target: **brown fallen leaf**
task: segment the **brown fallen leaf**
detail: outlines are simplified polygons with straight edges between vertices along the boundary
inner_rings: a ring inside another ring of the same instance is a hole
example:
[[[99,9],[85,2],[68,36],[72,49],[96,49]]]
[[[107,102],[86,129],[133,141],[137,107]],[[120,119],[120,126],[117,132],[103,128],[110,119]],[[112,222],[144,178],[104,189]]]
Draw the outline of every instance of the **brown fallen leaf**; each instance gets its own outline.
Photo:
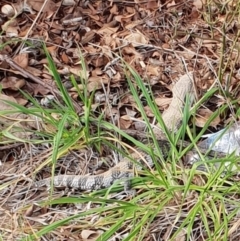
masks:
[[[82,239],[86,241],[95,241],[100,235],[101,234],[100,231],[84,230],[82,230],[81,235]]]
[[[106,35],[110,35],[116,33],[119,28],[118,26],[116,27],[104,27],[106,26],[103,27],[96,32],[99,34]]]
[[[36,11],[40,11],[42,9],[42,12],[50,12],[56,10],[57,6],[52,0],[25,0],[26,4],[32,8],[32,9]],[[42,6],[44,5],[44,7]],[[43,7],[43,9],[41,8]]]
[[[184,229],[182,229],[176,236],[173,240],[174,241],[186,241],[187,239],[187,235],[186,237],[187,231]]]
[[[152,76],[158,76],[160,71],[160,70],[159,66],[154,66],[149,64],[149,66],[148,64],[146,68],[147,74],[147,75]]]
[[[203,0],[194,0],[193,3],[194,6],[199,10],[201,10],[203,6]]]
[[[149,40],[146,36],[147,35],[142,34],[138,29],[136,32],[132,32],[127,36],[124,38],[127,43],[130,43],[135,47],[143,45],[148,44]]]
[[[159,1],[155,0],[148,0],[147,3],[146,9],[151,9],[152,10],[160,8],[159,7]]]
[[[87,83],[87,89],[90,93],[91,92],[95,90],[101,89],[102,88],[102,84],[98,81],[94,82],[91,82]],[[86,85],[79,84],[78,86],[79,90],[82,90],[86,88]],[[75,92],[77,91],[75,87],[74,87],[69,90],[70,91]]]
[[[13,59],[15,63],[19,65],[21,67],[25,69],[28,65],[28,53],[21,53],[17,55],[13,58]]]
[[[17,37],[19,32],[20,32],[20,27],[19,29],[18,23],[16,19],[12,19],[4,23],[1,27],[3,31],[5,31],[7,37]]]
[[[82,78],[86,79],[88,78],[90,73],[88,73],[90,72],[86,70],[86,71],[82,69],[82,68],[79,64],[78,66],[70,67],[68,68],[70,73],[75,74],[73,75],[80,76]]]
[[[128,46],[124,47],[122,50],[122,54],[125,55],[133,55],[135,59],[142,59],[143,57],[140,53],[136,51],[134,47]]]
[[[127,129],[131,126],[132,122],[131,118],[127,115],[122,115],[124,116],[121,116],[119,121],[120,123],[120,128],[123,129]]]
[[[68,57],[64,51],[61,56],[61,58],[64,64],[69,64],[69,62],[70,62]]]
[[[24,86],[26,82],[25,79],[21,78],[18,78],[14,76],[10,76],[6,78],[5,78],[0,82],[2,87],[2,89],[8,89],[16,91]]]
[[[204,126],[209,119],[213,113],[211,110],[207,109],[199,109],[197,112],[197,113],[194,119],[195,119],[195,125],[199,127],[204,127]],[[220,123],[221,119],[220,119],[219,115],[210,123],[210,126],[217,128],[215,127]]]
[[[124,22],[129,21],[131,21],[131,19],[135,14],[135,10],[134,12],[127,15],[119,15],[115,16],[115,20],[121,23],[122,27],[124,24]]]
[[[160,98],[155,98],[155,101],[158,107],[160,107],[161,110],[166,109],[169,105],[171,102],[172,98],[164,97],[158,97]]]
[[[144,109],[145,112],[148,117],[154,117],[154,115],[150,107],[149,106],[145,106]]]
[[[38,95],[39,94],[43,96],[49,93],[51,91],[43,86],[44,85],[32,83],[28,82],[27,84],[29,91],[27,92],[33,92],[35,96],[36,95]]]
[[[62,3],[63,6],[72,6],[76,4],[74,0],[63,0]]]
[[[3,14],[10,18],[11,17],[13,17],[15,13],[13,6],[9,4],[6,4],[2,6],[1,11]]]

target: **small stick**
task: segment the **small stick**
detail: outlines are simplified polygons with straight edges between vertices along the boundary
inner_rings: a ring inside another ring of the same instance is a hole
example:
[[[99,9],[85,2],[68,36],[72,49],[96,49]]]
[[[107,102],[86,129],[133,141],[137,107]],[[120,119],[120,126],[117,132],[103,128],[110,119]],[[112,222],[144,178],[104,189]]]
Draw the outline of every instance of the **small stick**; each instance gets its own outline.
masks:
[[[23,77],[31,79],[34,82],[45,87],[45,88],[49,89],[49,91],[53,93],[57,99],[60,98],[61,100],[62,96],[62,95],[60,91],[52,86],[42,81],[42,79],[36,76],[35,76],[26,70],[24,69],[16,63],[10,58],[6,55],[0,55],[0,59],[1,61],[5,61],[13,68],[19,71],[20,73]],[[79,113],[81,112],[81,109],[73,99],[73,104],[78,114]]]
[[[53,92],[58,95],[60,95],[60,92],[56,90],[52,89],[54,88],[48,84],[43,82],[39,77],[35,76],[26,70],[24,69],[16,63],[10,58],[6,55],[0,55],[0,59],[1,61],[5,61],[13,68],[19,71],[22,76],[30,79],[36,83],[41,85],[47,88],[52,92]]]

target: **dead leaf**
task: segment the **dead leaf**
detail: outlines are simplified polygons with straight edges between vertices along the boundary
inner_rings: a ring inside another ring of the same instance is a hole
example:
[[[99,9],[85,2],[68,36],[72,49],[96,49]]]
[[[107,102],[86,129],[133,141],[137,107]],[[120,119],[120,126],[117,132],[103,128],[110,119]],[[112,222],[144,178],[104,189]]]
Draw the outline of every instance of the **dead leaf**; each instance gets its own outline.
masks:
[[[11,106],[5,103],[4,101],[8,101],[10,102],[17,103],[17,101],[13,97],[2,94],[0,94],[0,109],[3,110],[7,110],[11,109]]]
[[[195,125],[199,127],[204,127],[204,126],[208,120],[212,115],[213,113],[211,110],[207,109],[199,109],[197,112],[197,113],[195,117]],[[218,116],[210,123],[210,127],[211,126],[216,128],[218,124],[219,124],[221,120],[219,116]]]
[[[3,79],[1,82],[2,89],[8,89],[16,91],[23,87],[25,84],[25,79],[20,79],[14,76],[10,76],[8,77]]]
[[[147,3],[147,4],[146,8],[148,9],[155,10],[153,9],[158,9],[159,7],[159,1],[153,0],[148,0]]]
[[[158,105],[161,109],[162,110],[166,109],[168,107],[172,100],[172,98],[164,97],[158,97],[160,98],[155,98],[155,103],[156,101],[157,107]]]
[[[25,212],[25,216],[27,217],[31,217],[33,213],[34,209],[34,204],[32,205],[30,205]]]
[[[42,76],[42,73],[44,73],[40,70],[36,68],[31,66],[27,66],[26,69],[26,70],[35,76]]]
[[[22,53],[20,54],[15,56],[13,59],[16,63],[17,64],[23,68],[24,70],[28,65],[28,53]]]
[[[170,1],[168,1],[167,6],[167,8],[169,8],[173,9],[172,6],[173,8],[176,4],[174,0]]]
[[[84,241],[94,241],[100,236],[100,232],[98,231],[87,230],[83,230],[81,233],[81,236]]]
[[[90,93],[91,92],[95,90],[101,89],[102,87],[102,85],[100,81],[96,81],[94,82],[88,82],[87,84],[87,89]],[[79,84],[78,87],[80,90],[84,90],[82,89],[86,88],[86,85]],[[75,87],[74,87],[69,90],[75,92],[77,91]]]
[[[128,43],[130,43],[135,47],[143,45],[148,44],[148,40],[149,41],[147,37],[139,31],[138,30],[135,32],[133,32],[129,34],[129,35],[124,38],[127,42]]]
[[[122,54],[125,55],[132,55],[137,59],[142,59],[142,55],[138,52],[135,50],[135,48],[128,46],[126,48],[125,46],[122,50]]]
[[[183,229],[179,232],[178,233],[174,239],[172,240],[175,241],[186,241],[187,240],[186,237],[187,231],[184,229]]]
[[[138,121],[138,120],[134,122],[133,125],[135,130],[142,131],[146,131],[146,123],[145,123],[141,120]]]
[[[55,10],[57,6],[56,5],[52,0],[25,0],[27,5],[29,5],[33,10],[38,11],[38,12],[42,9],[42,13],[43,12],[55,11],[53,10]],[[44,4],[44,6],[43,10],[42,7]]]
[[[6,4],[2,6],[1,11],[4,15],[8,16],[9,18],[14,16],[15,12],[13,7],[11,5],[7,4]]]
[[[104,34],[109,35],[110,35],[114,33],[116,33],[119,28],[120,27],[114,27],[116,28],[112,27],[103,27],[96,32],[99,34],[106,35]]]
[[[125,129],[127,129],[131,126],[132,122],[131,118],[127,115],[124,115],[120,117],[120,128]]]
[[[57,54],[57,48],[58,50],[57,46],[54,45],[52,46],[47,47],[48,52],[52,55],[52,57],[56,56]]]
[[[44,96],[45,95],[49,93],[50,92],[49,89],[45,88],[43,85],[39,84],[32,83],[28,83],[28,88],[32,90],[30,91],[34,93],[34,95],[38,95],[39,94]]]
[[[202,0],[194,0],[193,3],[194,6],[199,10],[201,10],[203,6],[203,4]]]
[[[111,83],[115,84],[118,83],[123,79],[120,73],[118,72],[113,76],[111,78]]]
[[[99,82],[101,84],[108,84],[109,82],[109,78],[108,78],[103,75],[104,76],[94,76],[96,77],[93,76],[88,78],[88,82]]]
[[[61,56],[61,58],[64,63],[64,64],[68,64],[70,62],[68,57],[64,51]]]
[[[121,15],[115,16],[115,20],[119,22],[123,25],[123,22],[129,20],[135,15],[135,10],[134,12],[128,15]]]
[[[144,109],[145,112],[148,117],[154,117],[154,115],[150,107],[149,106],[145,106]]]
[[[12,19],[4,23],[1,27],[3,31],[5,31],[7,37],[17,37],[19,32],[20,32],[20,29],[16,20],[17,19]]]
[[[76,4],[74,0],[63,0],[62,5],[67,6],[72,6]]]
[[[147,74],[152,77],[153,76],[158,76],[160,71],[159,66],[154,66],[149,64],[148,66],[147,64],[146,71],[147,69]]]
[[[89,75],[89,72],[82,69],[82,68],[79,64],[78,66],[72,67],[69,68],[69,72],[73,74],[82,78],[87,79]]]
[[[116,15],[118,14],[118,8],[116,4],[113,4],[113,5],[110,10],[110,13]]]
[[[184,50],[186,51],[182,51],[182,52],[178,54],[180,55],[186,59],[188,60],[192,59],[195,55],[196,54],[192,51]]]

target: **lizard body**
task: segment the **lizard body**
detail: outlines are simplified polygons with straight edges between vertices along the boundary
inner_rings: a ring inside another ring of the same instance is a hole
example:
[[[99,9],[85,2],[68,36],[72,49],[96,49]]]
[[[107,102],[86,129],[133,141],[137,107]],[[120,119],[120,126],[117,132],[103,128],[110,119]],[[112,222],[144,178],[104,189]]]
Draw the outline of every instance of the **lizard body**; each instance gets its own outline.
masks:
[[[153,161],[150,155],[143,152],[139,152],[131,154],[131,159],[135,159],[136,163],[130,160],[130,158],[125,157],[117,164],[104,173],[90,176],[86,175],[59,175],[52,178],[51,177],[43,179],[34,183],[34,187],[39,187],[46,186],[50,187],[52,181],[54,187],[67,187],[82,190],[97,190],[109,187],[116,181],[123,180],[128,182],[130,178],[134,176],[134,171],[137,169],[142,169],[143,165],[147,164],[147,166],[152,167],[153,165]],[[142,160],[142,156],[146,162],[146,163]]]
[[[53,187],[68,187],[83,190],[96,190],[109,187],[116,181],[129,179],[130,177],[134,176],[134,169],[138,169],[142,167],[141,161],[145,159],[147,163],[146,164],[151,167],[153,165],[153,161],[150,155],[143,152],[139,151],[133,154],[130,158],[124,157],[119,163],[102,174],[89,176],[75,175],[61,175],[53,177],[53,180],[51,177],[35,182],[34,185],[36,187],[46,186],[50,186],[52,181]],[[171,103],[169,107],[162,115],[163,120],[168,130],[172,131],[176,131],[182,119],[182,111],[186,95],[188,94],[192,95],[193,79],[192,72],[183,76],[179,79],[175,85],[172,90],[173,96]],[[160,143],[160,149],[162,153],[169,150],[169,144],[167,148],[163,145],[167,141]],[[155,134],[160,136],[164,135],[163,131],[159,128],[153,129]],[[135,162],[131,161],[132,158]]]

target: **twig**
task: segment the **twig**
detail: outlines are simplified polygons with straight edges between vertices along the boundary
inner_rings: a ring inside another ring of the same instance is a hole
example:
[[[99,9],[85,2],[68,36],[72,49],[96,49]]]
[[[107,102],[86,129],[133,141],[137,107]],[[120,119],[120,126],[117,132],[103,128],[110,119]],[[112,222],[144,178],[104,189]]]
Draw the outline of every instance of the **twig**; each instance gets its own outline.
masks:
[[[0,59],[1,61],[5,61],[14,69],[18,70],[23,77],[31,79],[31,80],[40,85],[41,85],[46,88],[52,93],[54,94],[57,99],[62,99],[62,95],[60,91],[52,86],[42,81],[42,79],[36,76],[35,76],[26,70],[24,69],[16,63],[10,58],[6,55],[0,55]],[[81,109],[77,103],[73,100],[72,101],[77,113],[80,113]]]
[[[58,90],[54,90],[52,86],[48,84],[43,82],[39,77],[35,76],[26,70],[24,69],[16,63],[10,58],[6,55],[0,55],[0,59],[1,61],[5,61],[13,68],[19,71],[22,76],[26,78],[28,78],[32,80],[36,83],[41,85],[58,95],[60,95],[60,92]]]
[[[24,144],[25,143],[13,143],[15,144],[3,145],[5,146],[0,146],[0,151],[2,151],[16,148]]]

